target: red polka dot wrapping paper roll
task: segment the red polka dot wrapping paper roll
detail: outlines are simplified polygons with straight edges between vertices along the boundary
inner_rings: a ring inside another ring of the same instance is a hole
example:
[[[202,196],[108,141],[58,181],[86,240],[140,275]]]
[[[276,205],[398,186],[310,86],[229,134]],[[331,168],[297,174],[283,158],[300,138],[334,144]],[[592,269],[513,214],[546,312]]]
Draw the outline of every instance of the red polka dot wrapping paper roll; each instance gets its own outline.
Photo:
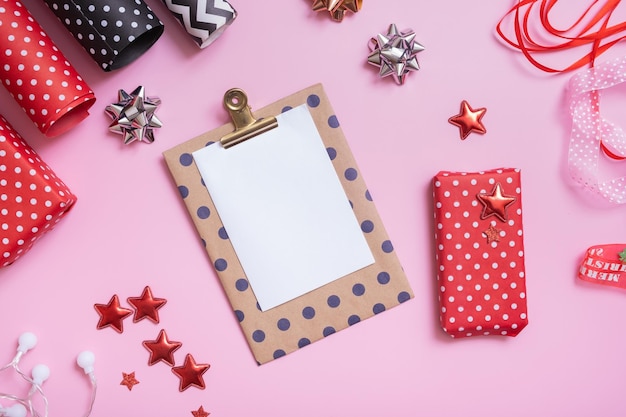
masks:
[[[0,268],[9,265],[26,253],[39,238],[55,226],[76,201],[76,198],[68,188],[55,174],[51,169],[8,123],[4,117],[0,116]]]
[[[520,173],[518,169],[505,168],[475,173],[453,172],[440,172],[433,178],[434,212],[438,291],[440,307],[440,320],[443,330],[453,337],[465,337],[479,335],[498,335],[515,336],[528,324],[526,294],[522,219],[522,207]]]
[[[141,0],[43,0],[103,71],[112,71],[123,67],[133,62],[146,52],[161,37],[165,27],[152,10]]]
[[[42,133],[49,137],[56,136],[70,129],[88,116],[88,109],[95,103],[95,96],[93,92],[21,3],[13,0],[0,0],[0,79],[10,93]]]

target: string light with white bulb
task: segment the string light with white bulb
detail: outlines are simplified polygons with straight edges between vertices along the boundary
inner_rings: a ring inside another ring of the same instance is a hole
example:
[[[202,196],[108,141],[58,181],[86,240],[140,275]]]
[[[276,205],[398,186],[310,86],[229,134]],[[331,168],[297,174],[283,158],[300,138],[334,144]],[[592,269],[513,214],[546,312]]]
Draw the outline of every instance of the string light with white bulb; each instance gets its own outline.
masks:
[[[29,332],[25,332],[18,338],[18,346],[16,354],[9,364],[0,367],[0,372],[14,370],[26,383],[30,384],[30,388],[25,398],[12,394],[0,392],[0,399],[3,403],[7,399],[11,404],[6,407],[0,402],[0,417],[26,417],[29,413],[33,417],[48,417],[48,400],[42,388],[43,384],[50,376],[50,370],[48,366],[41,364],[34,366],[30,377],[20,369],[19,363],[22,358],[27,352],[35,347],[37,343],[37,338],[35,334]],[[92,410],[97,389],[97,385],[94,371],[95,355],[89,351],[84,351],[79,354],[77,358],[77,363],[89,377],[92,388],[92,393],[89,408],[84,417],[88,417]],[[43,405],[43,413],[36,408],[34,404],[36,397],[40,398]]]

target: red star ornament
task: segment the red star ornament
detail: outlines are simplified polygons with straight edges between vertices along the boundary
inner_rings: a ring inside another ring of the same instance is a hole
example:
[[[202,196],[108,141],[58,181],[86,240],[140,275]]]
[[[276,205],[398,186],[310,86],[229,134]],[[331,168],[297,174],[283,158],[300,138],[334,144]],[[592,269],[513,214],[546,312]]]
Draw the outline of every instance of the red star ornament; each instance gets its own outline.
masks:
[[[464,140],[470,133],[474,132],[484,134],[487,132],[481,120],[487,110],[486,108],[473,109],[465,99],[461,103],[459,114],[453,116],[448,119],[448,122],[459,127],[461,140]]]
[[[498,242],[500,239],[500,230],[495,227],[491,224],[488,229],[484,231],[483,232],[487,239],[487,243],[489,244],[493,242]]]
[[[210,368],[210,364],[196,364],[192,354],[187,354],[183,366],[172,367],[172,372],[177,375],[180,379],[179,391],[182,392],[193,385],[200,389],[205,389],[205,384],[202,375]]]
[[[127,386],[128,390],[131,391],[134,385],[138,384],[139,382],[135,377],[135,372],[132,372],[128,374],[122,372],[123,378],[121,382],[120,381],[120,385],[124,385]]]
[[[135,310],[133,321],[135,323],[145,318],[150,320],[155,323],[159,322],[158,310],[168,301],[164,299],[153,297],[152,292],[149,286],[146,286],[143,291],[140,297],[130,297],[127,299],[128,303],[132,305]]]
[[[132,310],[121,307],[119,301],[117,294],[114,294],[108,304],[95,304],[94,307],[100,316],[99,321],[97,325],[97,329],[102,329],[107,327],[111,327],[119,333],[123,333],[123,319],[132,314]]]
[[[156,340],[150,341],[143,341],[142,343],[145,348],[150,351],[150,355],[148,363],[150,366],[162,361],[174,367],[175,362],[172,354],[182,346],[182,342],[172,341],[168,340],[166,332],[162,328]]]
[[[515,202],[517,198],[504,195],[500,183],[497,183],[491,194],[482,193],[477,195],[478,200],[484,205],[481,215],[481,219],[485,219],[493,215],[505,223],[507,219],[506,211],[507,207]]]
[[[208,417],[210,413],[206,412],[203,408],[203,406],[199,406],[201,407],[196,411],[191,411],[192,415],[195,417]]]

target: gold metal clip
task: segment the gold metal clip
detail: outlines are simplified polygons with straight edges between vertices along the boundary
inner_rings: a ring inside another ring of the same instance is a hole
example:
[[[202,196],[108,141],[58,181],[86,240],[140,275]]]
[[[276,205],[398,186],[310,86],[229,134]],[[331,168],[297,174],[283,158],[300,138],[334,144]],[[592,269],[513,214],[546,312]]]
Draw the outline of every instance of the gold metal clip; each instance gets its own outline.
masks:
[[[230,115],[235,127],[234,131],[222,137],[220,142],[224,148],[228,148],[249,139],[268,131],[278,126],[277,121],[275,117],[270,117],[258,120],[254,118],[248,105],[248,101],[247,96],[244,91],[238,88],[234,88],[227,91],[224,96],[224,105]]]

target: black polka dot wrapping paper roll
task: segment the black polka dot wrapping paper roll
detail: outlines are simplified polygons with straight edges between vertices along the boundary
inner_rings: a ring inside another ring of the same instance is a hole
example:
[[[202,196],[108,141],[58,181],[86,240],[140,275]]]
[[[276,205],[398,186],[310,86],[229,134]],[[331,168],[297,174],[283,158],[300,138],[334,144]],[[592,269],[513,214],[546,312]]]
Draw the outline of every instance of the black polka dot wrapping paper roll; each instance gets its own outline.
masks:
[[[88,109],[95,103],[95,96],[93,92],[22,4],[13,0],[0,0],[0,79],[9,92],[43,134],[49,137],[57,136],[73,127],[88,115]]]
[[[170,11],[179,21],[196,44],[201,48],[205,48],[214,42],[237,17],[237,12],[226,0],[164,0],[163,1]]]
[[[163,34],[164,27],[162,23],[150,8],[142,0],[43,0],[100,67],[107,72],[121,68],[133,62],[147,51],[159,38]]]

